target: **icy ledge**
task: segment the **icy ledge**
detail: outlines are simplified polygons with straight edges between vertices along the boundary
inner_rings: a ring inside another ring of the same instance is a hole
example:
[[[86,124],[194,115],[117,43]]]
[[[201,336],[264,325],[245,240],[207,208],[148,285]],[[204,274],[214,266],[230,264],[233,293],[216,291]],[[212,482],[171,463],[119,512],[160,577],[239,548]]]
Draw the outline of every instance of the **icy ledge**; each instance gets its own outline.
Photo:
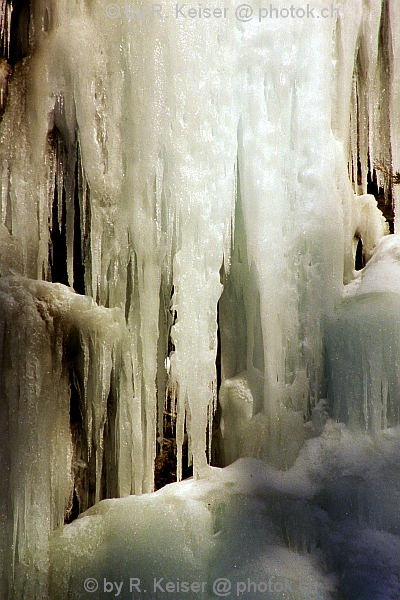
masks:
[[[102,501],[70,525],[55,533],[51,542],[51,599],[56,600],[88,598],[84,585],[93,590],[89,597],[97,599],[108,597],[156,599],[214,599],[218,597],[212,585],[220,578],[226,578],[232,585],[229,597],[302,600],[341,598],[345,600],[398,598],[400,593],[400,428],[388,430],[374,438],[349,432],[345,425],[328,421],[322,435],[307,442],[293,467],[287,472],[278,471],[255,459],[242,459],[223,469],[209,468],[200,480],[172,484],[153,494],[144,496]],[[185,591],[182,586],[183,582],[201,584]]]

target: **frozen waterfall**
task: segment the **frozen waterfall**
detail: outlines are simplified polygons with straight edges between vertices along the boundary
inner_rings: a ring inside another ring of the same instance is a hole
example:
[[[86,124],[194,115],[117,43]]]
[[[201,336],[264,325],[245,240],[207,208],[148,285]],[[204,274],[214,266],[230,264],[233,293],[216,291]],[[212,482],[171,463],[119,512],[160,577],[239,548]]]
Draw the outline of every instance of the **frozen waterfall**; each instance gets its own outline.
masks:
[[[88,578],[99,584],[98,599],[111,594],[134,598],[138,588],[128,589],[130,577],[150,581],[154,577],[174,580],[173,597],[214,598],[219,595],[201,584],[224,577],[240,582],[231,595],[254,594],[241,583],[255,577],[255,597],[276,597],[277,591],[260,586],[268,575],[278,581],[294,576],[297,583],[285,598],[310,598],[311,588],[300,589],[301,580],[315,581],[321,598],[366,598],[364,588],[352,596],[351,570],[345,572],[340,555],[363,565],[381,537],[382,562],[400,556],[399,488],[391,476],[382,483],[388,504],[383,515],[375,507],[380,473],[397,473],[400,467],[399,272],[400,240],[394,233],[400,166],[400,6],[396,0],[322,0],[290,7],[280,3],[232,4],[104,3],[87,0],[1,0],[0,5],[0,332],[0,442],[0,596],[6,600],[49,600],[85,598],[96,590],[82,587]],[[165,407],[170,411],[176,440],[178,481],[182,478],[183,449],[193,467],[193,481],[178,483],[153,495],[154,463],[162,444]],[[362,549],[355,559],[347,544],[346,518]],[[376,600],[389,594],[384,572],[377,570],[376,579]],[[179,591],[177,579],[201,586]],[[161,582],[151,597],[166,598]]]

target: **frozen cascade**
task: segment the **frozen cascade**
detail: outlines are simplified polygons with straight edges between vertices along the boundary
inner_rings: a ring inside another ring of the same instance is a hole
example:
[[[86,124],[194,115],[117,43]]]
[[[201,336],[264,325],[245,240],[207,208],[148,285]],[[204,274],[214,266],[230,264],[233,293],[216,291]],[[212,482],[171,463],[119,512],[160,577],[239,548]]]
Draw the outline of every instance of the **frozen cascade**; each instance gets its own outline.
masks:
[[[395,388],[398,372],[383,373],[394,357],[363,348],[364,338],[357,335],[356,379],[348,375],[350,362],[335,360],[352,352],[344,341],[357,293],[375,268],[386,273],[388,255],[381,248],[397,248],[397,237],[388,238],[354,282],[355,239],[361,239],[366,261],[387,229],[371,191],[382,197],[384,211],[397,196],[396,175],[400,169],[399,64],[400,8],[394,0],[341,0],[327,19],[271,18],[240,23],[231,2],[226,3],[228,18],[205,19],[176,16],[175,6],[163,5],[164,19],[137,3],[106,6],[81,0],[31,0],[29,11],[12,0],[0,2],[1,43],[0,82],[0,192],[2,221],[0,227],[2,410],[2,481],[2,598],[80,597],[75,576],[81,551],[93,556],[103,539],[106,507],[143,506],[145,525],[170,494],[98,505],[88,515],[55,535],[51,552],[52,580],[49,593],[48,537],[78,501],[81,512],[100,499],[152,491],[157,436],[162,436],[162,412],[167,392],[177,404],[178,479],[181,475],[182,445],[187,432],[195,478],[208,478],[217,385],[218,323],[222,379],[220,427],[214,438],[225,464],[242,456],[265,459],[276,468],[293,468],[293,487],[319,452],[318,446],[347,435],[347,430],[325,422],[326,365],[331,378],[327,385],[334,415],[357,429],[373,429],[389,455],[398,438],[387,440],[379,429],[398,424]],[[209,505],[171,499],[171,523],[179,524],[173,513],[178,505],[189,512],[178,533],[195,578],[211,559],[214,537],[230,523],[223,506],[211,517]],[[298,530],[294,517],[272,510],[270,544],[302,551],[319,546],[314,535]],[[312,494],[330,501],[332,490],[312,486],[289,495],[308,515],[317,510]],[[296,562],[296,569],[313,577],[323,569],[318,557]],[[364,316],[375,309],[376,294],[363,292]],[[275,472],[265,465],[257,467],[268,491]],[[345,473],[338,475],[337,487],[356,494]],[[323,597],[328,597],[335,580],[323,575]],[[285,523],[283,535],[271,533],[278,519]],[[233,517],[238,520],[237,499],[229,496]],[[115,539],[116,560],[123,556],[123,543]],[[397,296],[391,293],[387,308],[394,314]],[[371,452],[367,441],[359,441],[360,454]],[[290,568],[294,556],[278,549]],[[322,0],[315,0],[315,12],[327,7]],[[310,516],[311,532],[322,524]],[[256,502],[255,515],[265,510]],[[382,362],[369,366],[378,354]],[[374,471],[369,485],[377,486]]]
[[[65,514],[71,511],[74,487],[82,510],[100,500],[100,485],[106,485],[112,495],[125,495],[134,491],[132,455],[140,456],[142,441],[135,436],[135,422],[140,412],[133,399],[133,375],[128,349],[128,334],[121,310],[97,307],[91,298],[78,295],[61,285],[10,276],[0,278],[1,330],[1,388],[3,392],[1,408],[1,439],[9,439],[9,444],[1,447],[2,513],[9,514],[13,521],[2,524],[1,549],[3,558],[1,584],[2,597],[40,597],[47,591],[47,547],[49,534],[64,523]],[[105,434],[105,425],[112,405],[119,407],[113,413],[114,427],[111,437]],[[83,421],[70,428],[70,413],[72,409],[80,411]],[[71,379],[79,397],[77,406],[71,407]],[[103,456],[109,457],[110,465],[103,465]],[[140,460],[135,458],[136,469]]]

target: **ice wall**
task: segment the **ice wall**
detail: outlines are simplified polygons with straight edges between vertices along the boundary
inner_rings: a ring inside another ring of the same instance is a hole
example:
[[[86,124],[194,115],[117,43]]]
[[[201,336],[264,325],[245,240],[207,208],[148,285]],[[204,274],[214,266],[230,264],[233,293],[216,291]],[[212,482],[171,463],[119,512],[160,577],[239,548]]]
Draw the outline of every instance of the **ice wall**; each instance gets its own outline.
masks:
[[[85,290],[102,305],[124,307],[131,334],[137,397],[142,408],[144,490],[152,490],[156,429],[157,381],[159,385],[159,410],[161,414],[165,395],[164,360],[174,312],[179,315],[171,333],[176,352],[171,358],[172,378],[178,389],[178,440],[182,440],[185,416],[195,458],[195,470],[206,464],[205,431],[215,403],[216,308],[221,289],[219,272],[225,252],[228,265],[235,190],[238,103],[233,92],[235,59],[229,64],[224,57],[230,45],[219,42],[215,23],[207,32],[208,42],[193,54],[187,49],[197,47],[204,32],[201,25],[154,20],[133,34],[131,20],[107,18],[104,7],[67,9],[36,4],[32,12],[35,52],[15,68],[3,125],[3,222],[22,248],[22,273],[34,278],[49,277],[48,245],[53,243],[49,224],[54,218],[53,195],[56,199],[58,224],[65,210],[65,234],[68,283],[74,285],[75,219],[80,218],[81,249],[78,254],[85,267]],[[70,39],[76,39],[77,50],[70,54]],[[45,13],[48,31],[39,30]],[[198,432],[192,437],[192,425]]]
[[[151,490],[155,450],[157,408],[161,415],[166,385],[165,361],[169,335],[173,345],[170,385],[176,395],[178,455],[186,426],[196,473],[207,463],[206,430],[210,428],[216,396],[216,312],[223,282],[234,287],[238,269],[229,272],[235,202],[240,205],[246,257],[237,285],[250,290],[244,303],[246,341],[241,344],[245,370],[260,369],[265,385],[259,407],[268,431],[271,460],[287,427],[308,417],[322,390],[322,321],[339,297],[343,276],[349,281],[353,268],[353,238],[358,226],[352,215],[354,200],[346,170],[346,157],[370,154],[370,166],[382,157],[371,141],[384,138],[377,107],[382,77],[391,75],[382,57],[391,52],[389,4],[374,2],[368,10],[359,3],[342,3],[327,19],[279,19],[241,23],[227,18],[208,22],[146,14],[139,23],[139,13],[107,13],[105,7],[35,2],[31,6],[28,56],[15,64],[2,123],[2,221],[22,254],[19,272],[35,279],[58,279],[55,266],[57,225],[66,251],[63,282],[78,286],[78,265],[84,270],[83,289],[104,307],[123,307],[130,332],[136,396],[142,410],[140,428],[143,441],[143,490]],[[364,146],[359,124],[355,141],[348,132],[353,112],[351,89],[355,81],[365,87],[370,120],[375,123],[370,145]],[[221,352],[229,356],[233,349],[222,343]],[[227,321],[237,321],[238,315],[228,313]],[[221,330],[231,325],[221,318]],[[7,2],[2,22],[7,23]]]
[[[18,463],[12,463],[4,501],[13,526],[6,524],[10,554],[4,568],[7,574],[32,546],[24,541],[26,516],[38,505],[43,506],[41,543],[44,549],[49,531],[60,523],[71,496],[71,447],[81,443],[70,423],[69,397],[79,392],[85,421],[82,425],[94,463],[93,499],[152,491],[154,462],[166,391],[177,401],[178,477],[186,429],[196,478],[202,474],[210,457],[217,382],[218,320],[223,390],[231,385],[232,395],[222,397],[221,446],[226,432],[226,462],[243,454],[263,458],[282,468],[291,465],[309,432],[308,422],[319,399],[324,395],[324,326],[341,302],[342,286],[354,278],[354,237],[362,237],[367,259],[385,228],[368,190],[382,192],[386,206],[395,194],[398,68],[395,56],[399,17],[394,1],[342,1],[327,19],[270,18],[239,22],[232,3],[227,4],[228,17],[206,21],[174,14],[175,7],[161,5],[165,19],[136,3],[111,10],[100,3],[33,0],[29,12],[17,14],[17,3],[1,2],[2,50],[8,61],[0,64],[1,103],[6,107],[0,124],[1,272],[4,284],[4,305],[21,306],[21,320],[15,323],[5,309],[3,356],[14,365],[4,377],[14,385],[4,405],[16,421],[4,421],[5,433],[28,456],[37,448],[46,464],[38,467],[40,502],[20,498],[26,488],[17,482]],[[65,330],[46,330],[38,307],[73,325],[82,346],[74,360],[80,377],[65,379]],[[7,594],[46,592],[46,565],[38,565],[41,581],[24,572],[10,575]],[[246,435],[235,407],[238,380],[246,394]],[[45,407],[59,381],[61,406],[54,423]],[[35,440],[30,446],[17,426],[25,411],[34,415],[29,431]],[[15,348],[26,319],[29,352]],[[84,473],[77,472],[74,492],[85,498]],[[57,443],[64,460],[61,466],[47,461]],[[37,365],[36,329],[42,337],[43,362]],[[63,441],[46,436],[60,419]],[[14,371],[27,387],[21,406]],[[70,293],[53,282],[62,282],[93,299]],[[97,314],[93,321],[81,313],[81,302]],[[27,482],[31,462],[27,459],[21,480]],[[43,379],[44,400],[33,384]],[[31,363],[37,366],[33,376],[24,374]],[[24,277],[15,288],[9,275]],[[35,414],[35,405],[44,410],[43,421]],[[45,559],[41,550],[28,564]],[[12,35],[20,51],[11,52]],[[171,369],[168,377],[164,360],[169,357]],[[326,6],[317,0],[316,13]]]

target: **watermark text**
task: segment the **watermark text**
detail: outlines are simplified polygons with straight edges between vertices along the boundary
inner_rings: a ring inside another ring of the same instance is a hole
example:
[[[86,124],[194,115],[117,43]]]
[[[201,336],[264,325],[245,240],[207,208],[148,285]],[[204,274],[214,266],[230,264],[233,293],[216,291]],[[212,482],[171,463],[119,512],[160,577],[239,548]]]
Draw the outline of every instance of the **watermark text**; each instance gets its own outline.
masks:
[[[112,3],[106,7],[106,15],[111,19],[124,19],[141,23],[145,18],[162,19],[173,18],[181,20],[225,20],[231,17],[236,20],[242,22],[258,21],[259,23],[267,21],[295,19],[300,20],[338,19],[339,15],[339,8],[333,3],[322,8],[318,8],[308,3],[302,6],[278,6],[272,3],[255,6],[248,4],[241,4],[234,7],[228,7],[220,5],[202,5],[201,3],[194,5],[183,3],[176,3],[172,5],[157,3],[147,6],[138,6],[127,3],[123,4]]]
[[[96,592],[105,594],[109,597],[121,597],[122,592],[139,594],[143,596],[157,594],[165,594],[166,599],[171,594],[180,594],[183,598],[187,593],[189,598],[194,594],[203,594],[210,591],[217,598],[247,598],[255,594],[277,594],[283,597],[290,593],[300,593],[306,595],[310,600],[322,591],[322,586],[316,582],[295,582],[287,578],[282,578],[271,576],[262,581],[258,581],[248,578],[244,581],[233,581],[224,577],[216,579],[212,582],[198,581],[185,581],[178,578],[173,580],[166,579],[165,577],[155,578],[150,582],[146,582],[138,577],[131,577],[125,581],[114,581],[105,577],[101,579],[87,578],[83,584],[84,589],[88,594]]]

